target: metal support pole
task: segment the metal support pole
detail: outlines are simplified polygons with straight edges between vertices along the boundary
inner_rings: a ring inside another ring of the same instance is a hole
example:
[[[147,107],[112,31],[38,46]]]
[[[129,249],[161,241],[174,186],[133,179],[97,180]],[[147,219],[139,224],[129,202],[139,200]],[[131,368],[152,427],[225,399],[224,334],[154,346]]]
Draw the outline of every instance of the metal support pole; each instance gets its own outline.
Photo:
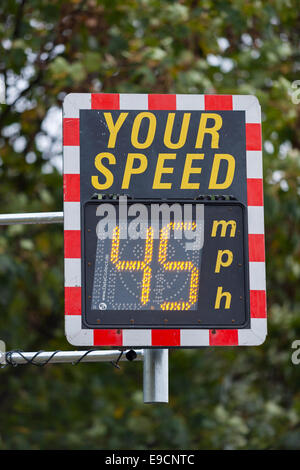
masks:
[[[39,213],[32,213],[10,214],[0,214],[0,225],[26,224],[37,224],[41,223],[45,224],[54,223],[63,223],[64,215],[63,217],[63,212],[44,212]]]
[[[118,350],[112,351],[92,350],[88,352],[83,350],[84,351],[59,351],[55,353],[52,351],[45,351],[37,353],[35,352],[22,352],[22,354],[13,351],[10,355],[10,359],[11,363],[20,365],[29,363],[27,362],[33,360],[35,364],[41,364],[49,360],[48,364],[59,363],[75,363],[80,360],[80,362],[109,362],[119,360],[120,361],[124,361],[128,360],[126,355],[129,351],[124,351],[122,357],[119,359],[120,353]],[[135,361],[143,361],[143,349],[139,350],[134,350],[136,354]],[[0,353],[0,363],[5,364],[5,353]]]
[[[168,357],[168,349],[145,349],[144,354],[143,386],[144,394],[144,403],[168,403]]]

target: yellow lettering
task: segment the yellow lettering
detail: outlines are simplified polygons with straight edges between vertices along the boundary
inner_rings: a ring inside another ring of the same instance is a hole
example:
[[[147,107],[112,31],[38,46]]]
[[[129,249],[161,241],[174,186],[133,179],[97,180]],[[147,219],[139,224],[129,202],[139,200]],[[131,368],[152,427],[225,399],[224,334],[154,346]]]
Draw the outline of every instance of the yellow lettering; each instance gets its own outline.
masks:
[[[177,143],[175,143],[171,142],[171,137],[174,125],[175,115],[175,113],[169,113],[168,115],[165,132],[164,137],[164,142],[165,146],[171,149],[176,149],[181,148],[185,144],[189,125],[191,114],[192,113],[184,113],[184,116],[182,122],[179,139],[178,139]]]
[[[157,164],[153,183],[153,189],[171,189],[172,185],[172,183],[162,183],[161,180],[162,174],[172,174],[174,170],[174,168],[167,167],[164,167],[164,161],[168,159],[176,159],[176,154],[166,153],[160,153],[158,156]]]
[[[235,160],[233,156],[229,154],[215,154],[211,174],[209,185],[209,189],[226,189],[230,186],[232,182],[234,177],[235,167]],[[220,167],[221,160],[226,160],[228,165],[227,167],[227,171],[225,179],[222,183],[217,183],[218,175]]]
[[[101,184],[99,182],[98,176],[92,176],[91,178],[91,182],[94,187],[99,190],[108,189],[113,183],[114,178],[112,172],[102,164],[102,160],[103,158],[107,158],[109,162],[109,164],[116,164],[116,160],[114,155],[108,152],[103,152],[98,154],[95,158],[95,166],[99,172],[100,172],[104,175],[106,179],[105,183]]]
[[[128,189],[130,184],[131,176],[134,174],[139,174],[144,173],[148,165],[147,157],[143,154],[137,153],[128,153],[128,155],[124,172],[123,180],[122,185],[122,189]],[[134,162],[135,160],[139,160],[140,164],[138,167],[134,168],[133,167]]]
[[[219,134],[218,132],[222,126],[222,118],[220,115],[213,113],[203,113],[201,115],[198,132],[196,142],[196,148],[202,148],[205,134],[211,134],[211,148],[219,148]],[[212,119],[215,121],[213,127],[206,127],[208,119]]]
[[[114,124],[111,113],[104,112],[104,116],[109,130],[110,134],[108,142],[108,148],[114,148],[115,146],[117,135],[128,114],[128,113],[129,112],[125,113],[122,112],[119,116],[116,122]]]
[[[189,153],[186,155],[186,159],[183,173],[181,185],[181,189],[199,189],[200,183],[190,183],[189,180],[190,174],[200,174],[202,170],[202,168],[192,168],[192,164],[193,160],[201,160],[204,158],[204,154],[198,154]]]
[[[134,147],[140,149],[144,149],[148,147],[152,144],[155,135],[156,125],[156,118],[154,114],[149,112],[142,112],[137,115],[134,121],[132,129],[131,138],[131,142]],[[138,137],[142,120],[147,118],[149,122],[148,132],[146,138],[144,142],[139,142]]]
[[[221,267],[227,267],[231,265],[233,260],[233,255],[232,251],[228,250],[218,250],[217,258],[216,263],[215,269],[215,273],[219,273]],[[224,255],[228,257],[227,258],[226,260],[224,259],[223,261],[223,257]]]
[[[217,294],[215,304],[215,309],[220,309],[220,305],[222,297],[224,297],[226,298],[225,303],[225,309],[229,309],[231,304],[231,296],[230,292],[222,292],[222,288],[220,285],[217,290]]]
[[[212,231],[211,235],[212,237],[216,237],[218,226],[221,226],[221,237],[225,237],[226,235],[227,229],[229,225],[231,225],[230,236],[231,237],[235,237],[236,229],[236,221],[232,220],[227,221],[223,220],[214,220],[213,223]]]

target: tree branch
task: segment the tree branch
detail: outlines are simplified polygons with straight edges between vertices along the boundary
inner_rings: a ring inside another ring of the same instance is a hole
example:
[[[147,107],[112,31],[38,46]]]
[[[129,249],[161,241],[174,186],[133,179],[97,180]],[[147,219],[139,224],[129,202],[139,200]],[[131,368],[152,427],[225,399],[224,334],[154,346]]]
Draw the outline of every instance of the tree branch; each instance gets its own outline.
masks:
[[[17,11],[16,17],[15,28],[13,33],[13,37],[12,39],[14,40],[18,38],[20,30],[22,17],[24,8],[26,1],[27,0],[22,0],[19,6],[18,13]]]

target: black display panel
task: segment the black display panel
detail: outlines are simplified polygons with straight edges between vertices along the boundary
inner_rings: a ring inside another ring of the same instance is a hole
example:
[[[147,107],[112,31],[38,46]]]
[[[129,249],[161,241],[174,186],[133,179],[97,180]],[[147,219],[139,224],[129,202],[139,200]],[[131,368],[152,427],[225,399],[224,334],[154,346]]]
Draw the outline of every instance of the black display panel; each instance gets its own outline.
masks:
[[[249,307],[248,252],[246,232],[246,211],[242,204],[232,201],[205,201],[186,200],[178,201],[132,200],[122,204],[119,200],[90,200],[83,206],[84,236],[82,241],[84,290],[83,297],[84,326],[90,328],[174,328],[243,328],[249,324]]]

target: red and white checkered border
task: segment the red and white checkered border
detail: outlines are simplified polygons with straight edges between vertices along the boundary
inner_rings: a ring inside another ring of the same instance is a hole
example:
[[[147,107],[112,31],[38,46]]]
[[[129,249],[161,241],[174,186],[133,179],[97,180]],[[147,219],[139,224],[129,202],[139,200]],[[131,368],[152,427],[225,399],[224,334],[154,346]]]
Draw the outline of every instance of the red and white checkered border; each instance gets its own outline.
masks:
[[[71,93],[66,96],[63,107],[64,187],[65,307],[65,331],[68,341],[74,346],[150,347],[181,347],[250,345],[255,346],[263,343],[267,334],[264,222],[262,165],[261,122],[260,104],[255,96],[239,95],[125,94],[83,94]],[[80,156],[79,109],[136,110],[241,110],[245,111],[246,119],[247,192],[248,202],[250,302],[251,324],[250,329],[168,329],[83,329],[81,319],[81,254],[80,209]]]

